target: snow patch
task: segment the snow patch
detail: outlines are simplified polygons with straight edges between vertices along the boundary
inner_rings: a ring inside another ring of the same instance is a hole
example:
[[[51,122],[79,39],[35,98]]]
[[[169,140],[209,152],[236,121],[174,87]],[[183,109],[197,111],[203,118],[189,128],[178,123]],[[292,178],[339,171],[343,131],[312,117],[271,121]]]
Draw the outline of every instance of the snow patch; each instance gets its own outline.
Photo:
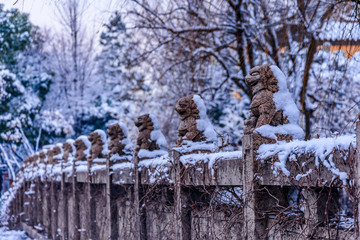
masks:
[[[132,158],[133,154],[133,145],[130,139],[129,140],[128,131],[126,125],[122,123],[118,123],[123,132],[124,136],[124,139],[121,140],[121,143],[125,145],[124,149],[123,150],[125,154],[126,155],[130,155]],[[129,161],[131,161],[130,159]]]
[[[197,128],[198,130],[202,131],[204,135],[207,139],[207,141],[216,141],[217,139],[217,135],[214,129],[212,124],[208,118],[207,114],[206,113],[206,108],[203,99],[198,95],[193,95],[193,100],[197,106],[198,111],[199,109],[199,115],[200,117],[201,118],[196,120]]]
[[[71,146],[73,151],[72,154],[73,156],[75,153],[76,149],[74,145],[74,142],[76,142],[72,139],[67,139],[66,141],[69,145],[70,143],[70,147]]]
[[[133,158],[133,155],[121,155],[121,156],[117,153],[115,154],[110,157],[110,161],[114,162],[119,161],[123,161],[123,160],[127,161],[132,162]]]
[[[169,154],[168,153],[167,151],[161,150],[157,150],[151,151],[144,149],[140,149],[139,154],[138,152],[138,156],[141,160],[141,158],[154,158],[159,157],[165,155]]]
[[[27,236],[26,232],[22,231],[10,230],[6,227],[1,227],[0,230],[0,240],[30,240],[32,239]]]
[[[107,155],[109,153],[107,139],[106,133],[102,130],[98,130],[100,129],[93,131],[96,132],[101,138],[102,144],[103,142],[102,149],[103,149],[102,152],[103,155]]]
[[[270,66],[270,67],[274,75],[277,79],[278,81],[279,91],[274,93],[273,97],[277,110],[283,110],[283,114],[286,116],[290,123],[294,124],[298,124],[300,115],[300,113],[287,87],[287,82],[284,73],[275,65]]]
[[[92,172],[106,170],[106,165],[95,165],[91,167],[90,171]]]
[[[134,164],[130,162],[126,162],[122,163],[119,163],[115,164],[110,168],[114,171],[126,169],[132,169],[134,168]]]
[[[159,123],[157,119],[153,114],[149,114],[150,117],[153,123],[153,127],[154,127],[153,131],[151,133],[151,140],[155,141],[158,146],[159,146],[160,150],[164,150],[167,149],[167,142],[164,136],[161,131]]]
[[[277,139],[276,134],[287,135],[291,135],[295,139],[300,139],[300,140],[304,139],[305,133],[299,125],[299,121],[300,113],[287,87],[287,83],[286,78],[283,72],[276,66],[272,65],[270,67],[274,75],[278,81],[279,90],[273,94],[273,99],[277,110],[283,110],[283,115],[287,117],[289,124],[280,125],[276,126],[264,125],[256,129],[255,131],[265,137],[274,138],[272,139]]]
[[[289,172],[286,168],[286,164],[288,159],[291,155],[295,155],[309,153],[313,153],[315,156],[315,164],[318,168],[319,164],[319,161],[330,171],[342,181],[345,186],[347,181],[348,177],[347,173],[341,171],[337,168],[332,160],[332,155],[333,150],[338,149],[349,149],[350,145],[355,146],[356,144],[356,135],[351,135],[349,136],[341,136],[334,138],[326,138],[312,139],[308,141],[304,141],[296,140],[288,143],[284,142],[278,142],[274,144],[265,144],[261,145],[257,152],[260,159],[264,159],[272,156],[276,154],[278,155],[279,162],[275,162],[274,166],[278,169],[282,171],[286,176],[289,176]],[[276,169],[274,173],[277,173]]]
[[[88,165],[87,161],[76,161],[75,164],[75,171],[78,172],[84,172],[88,171]]]
[[[267,124],[260,127],[254,130],[255,133],[260,133],[262,136],[271,138],[276,139],[277,139],[276,135],[274,134],[289,135],[293,136],[293,139],[303,139],[305,135],[304,136],[304,132],[300,126],[296,124],[287,124],[276,126],[271,126]]]
[[[194,151],[206,151],[213,152],[217,150],[218,148],[218,146],[213,142],[198,142],[186,141],[187,140],[183,141],[181,146],[173,148],[175,150],[182,153],[190,153]]]
[[[198,162],[202,161],[206,163],[208,163],[208,168],[213,168],[216,162],[220,160],[227,160],[237,158],[241,158],[242,156],[242,151],[233,151],[231,152],[222,152],[206,154],[205,153],[195,154],[184,155],[180,157],[180,162],[185,165],[194,165]]]
[[[139,161],[138,165],[139,169],[140,171],[142,167],[148,168],[151,167],[155,167],[163,165],[167,165],[167,164],[171,163],[169,156],[169,155],[166,151],[166,154],[162,155],[162,156],[150,159],[143,160]]]
[[[88,139],[88,137],[84,135],[80,135],[82,136],[78,137],[79,140],[83,141],[87,149],[85,150],[84,151],[84,152],[86,156],[86,157],[90,157],[90,153],[91,143]]]

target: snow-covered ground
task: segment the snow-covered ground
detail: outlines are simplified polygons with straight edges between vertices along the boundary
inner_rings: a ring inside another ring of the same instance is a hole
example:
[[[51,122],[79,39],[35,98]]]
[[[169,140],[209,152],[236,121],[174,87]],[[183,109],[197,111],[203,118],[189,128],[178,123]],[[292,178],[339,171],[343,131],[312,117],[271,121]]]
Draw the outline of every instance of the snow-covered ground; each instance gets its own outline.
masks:
[[[1,227],[0,230],[0,240],[30,240],[32,239],[28,237],[24,231],[20,231],[10,230],[9,229],[5,227]]]

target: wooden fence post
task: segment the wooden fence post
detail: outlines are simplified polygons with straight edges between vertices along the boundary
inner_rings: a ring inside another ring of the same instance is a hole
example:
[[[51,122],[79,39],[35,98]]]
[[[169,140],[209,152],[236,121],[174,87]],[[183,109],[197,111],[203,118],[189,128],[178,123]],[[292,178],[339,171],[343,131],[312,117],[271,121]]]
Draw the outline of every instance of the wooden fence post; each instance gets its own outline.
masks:
[[[256,240],[256,219],[255,198],[254,189],[255,191],[254,182],[254,161],[255,155],[254,157],[253,140],[252,135],[244,135],[242,139],[242,143],[243,175],[242,173],[243,181],[243,190],[245,198],[244,201],[244,215],[243,234],[244,234],[243,238],[247,240]]]
[[[29,213],[30,199],[29,195],[25,193],[29,191],[29,182],[26,180],[25,179],[24,186],[24,217],[25,215],[24,219],[25,223],[27,223],[28,225],[29,219]]]
[[[360,212],[359,214],[360,207],[360,203],[359,199],[360,195],[360,121],[359,119],[356,123],[356,153],[354,171],[355,179],[355,196],[356,202],[354,207],[355,209],[354,220],[355,225],[356,239],[359,239],[360,235]]]
[[[51,183],[49,177],[45,177],[45,190],[44,197],[45,195],[44,202],[44,213],[45,231],[50,237],[51,235]]]
[[[110,171],[111,173],[110,164],[110,156],[108,156],[106,160],[106,195],[105,193],[106,199],[106,217],[107,215],[105,227],[106,225],[107,231],[106,229],[107,235],[107,239],[112,239],[112,237],[115,237],[113,233],[112,235],[112,221],[111,202],[111,178]]]
[[[140,182],[139,184],[140,178],[138,168],[138,164],[139,160],[136,152],[134,160],[134,175],[135,179],[134,188],[134,195],[135,215],[135,231],[134,235],[136,240],[140,240],[141,236],[141,226],[140,205],[139,188]]]
[[[61,176],[60,195],[60,203],[59,210],[60,208],[59,214],[60,216],[59,221],[60,219],[59,223],[61,231],[61,239],[64,240],[69,239],[68,232],[68,225],[67,227],[68,221],[68,216],[67,218],[68,210],[67,211],[68,207],[67,201],[68,199],[67,192],[65,184],[65,174],[67,174],[63,172],[64,166],[63,162],[62,164],[61,162]]]
[[[32,226],[36,225],[37,219],[36,215],[37,211],[36,212],[37,204],[36,198],[37,194],[35,186],[35,179],[33,178],[31,178],[30,185],[30,196],[31,202],[30,209],[31,207],[30,216],[30,226]],[[34,172],[35,172],[33,165],[31,168],[32,174],[31,172],[31,176],[34,176]]]
[[[57,192],[55,188],[56,188],[55,178],[54,180],[51,176],[50,179],[50,201],[50,206],[51,215],[50,213],[51,219],[50,221],[51,225],[51,233],[52,239],[57,239],[57,230],[58,226],[57,221],[57,209],[58,199],[56,199],[56,194]]]
[[[95,236],[92,236],[92,232],[94,229],[92,228],[92,224],[95,219],[93,219],[92,212],[92,208],[91,181],[91,174],[92,160],[91,162],[88,158],[87,180],[86,178],[85,189],[85,197],[86,195],[85,204],[85,213],[87,216],[85,226],[86,229],[85,234],[85,239],[91,239]]]
[[[37,202],[38,206],[37,207],[37,223],[39,226],[43,228],[44,227],[43,214],[43,207],[42,209],[43,203],[43,193],[44,191],[40,176],[39,175],[36,179],[37,191]]]
[[[76,163],[75,158],[73,162],[72,173],[72,215],[70,220],[71,222],[69,226],[73,227],[71,232],[69,228],[69,239],[79,240],[80,238],[79,230],[80,226],[79,206],[79,200],[77,190],[77,186],[76,167]]]
[[[173,149],[172,153],[172,157],[175,165],[175,170],[174,191],[174,203],[175,209],[174,222],[175,220],[174,228],[174,232],[175,234],[174,239],[183,239],[183,234],[182,213],[182,208],[181,187],[181,169],[180,158],[181,154]]]
[[[34,177],[33,182],[35,185],[34,203],[34,225],[38,225],[39,223],[39,219],[38,215],[39,211],[38,208],[42,205],[39,202],[39,197],[38,197],[40,193],[39,192],[39,184],[36,177],[35,179]]]

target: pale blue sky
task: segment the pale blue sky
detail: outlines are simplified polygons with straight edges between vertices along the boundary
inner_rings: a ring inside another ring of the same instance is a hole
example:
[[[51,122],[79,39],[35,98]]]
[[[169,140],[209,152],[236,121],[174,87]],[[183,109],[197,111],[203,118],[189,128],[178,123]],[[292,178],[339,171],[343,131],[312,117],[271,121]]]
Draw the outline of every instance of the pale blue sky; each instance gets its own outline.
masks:
[[[17,8],[23,12],[29,13],[31,22],[41,27],[45,27],[51,29],[58,28],[58,21],[56,17],[55,10],[55,2],[61,0],[0,0],[0,4],[4,4],[6,9],[13,8]],[[84,22],[89,30],[99,31],[102,25],[107,22],[111,12],[123,8],[126,4],[126,0],[84,0],[89,6],[86,12],[86,20]]]

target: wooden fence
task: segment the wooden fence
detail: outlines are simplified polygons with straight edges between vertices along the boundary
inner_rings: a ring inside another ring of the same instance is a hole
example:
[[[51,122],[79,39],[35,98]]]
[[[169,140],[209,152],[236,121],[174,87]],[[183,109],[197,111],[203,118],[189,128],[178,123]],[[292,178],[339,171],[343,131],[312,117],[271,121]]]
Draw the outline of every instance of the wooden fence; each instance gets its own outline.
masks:
[[[74,162],[67,165],[61,161],[51,164],[29,165],[20,173],[13,187],[13,194],[9,209],[9,226],[18,227],[28,232],[31,237],[41,239],[211,239],[358,239],[360,169],[358,151],[360,147],[360,124],[357,123],[357,145],[346,149],[337,147],[330,152],[324,152],[325,158],[321,162],[314,151],[302,150],[286,157],[286,162],[282,162],[279,152],[261,159],[258,152],[253,150],[252,135],[244,135],[242,152],[193,153],[189,155],[182,155],[174,149],[170,151],[168,156],[120,164],[115,167],[107,159],[106,166],[90,164],[83,166],[84,171],[76,170],[82,163]],[[344,226],[345,217],[351,220],[348,227]],[[354,212],[348,216],[341,215],[340,212]],[[345,203],[338,202],[340,197]]]

